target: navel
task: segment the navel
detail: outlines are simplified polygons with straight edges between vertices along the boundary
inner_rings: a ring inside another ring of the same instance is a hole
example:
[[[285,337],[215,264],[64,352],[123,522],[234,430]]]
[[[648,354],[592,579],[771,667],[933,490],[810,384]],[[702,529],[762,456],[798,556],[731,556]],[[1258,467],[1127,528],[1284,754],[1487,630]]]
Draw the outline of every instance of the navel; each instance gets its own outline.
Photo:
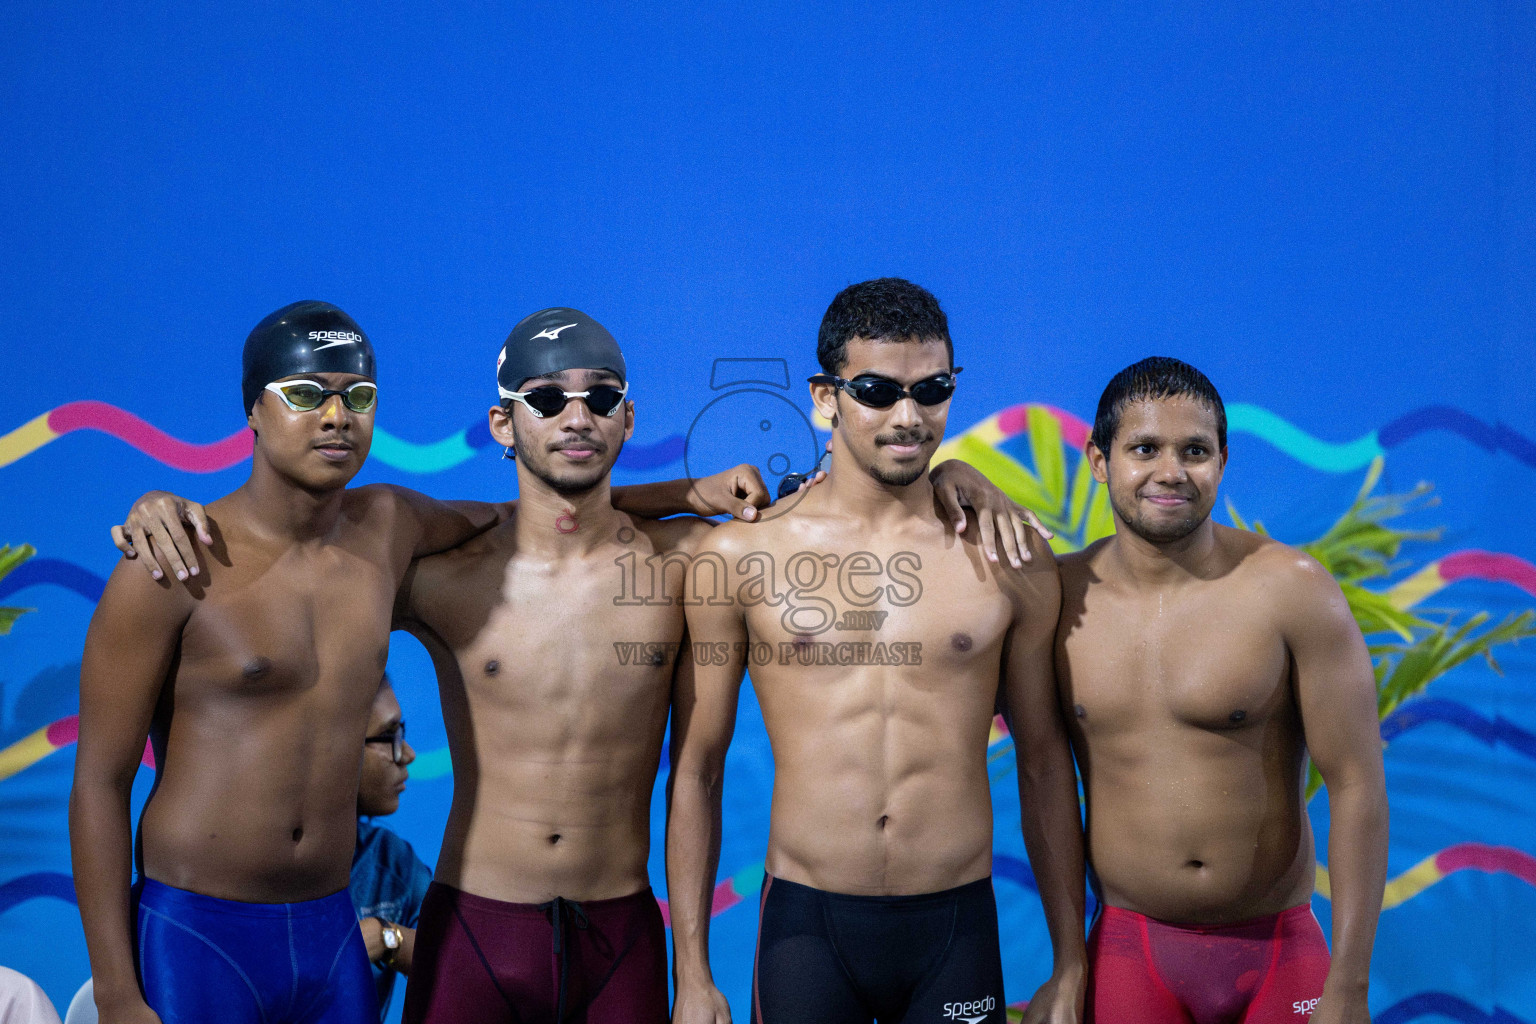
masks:
[[[548,841],[551,846],[558,844],[562,837],[560,834],[552,834],[548,837]]]
[[[972,637],[968,634],[963,632],[955,632],[950,639],[950,643],[953,649],[960,652],[969,651],[973,645]]]
[[[292,832],[292,840],[296,843],[302,840],[303,834],[303,827],[295,827]]]

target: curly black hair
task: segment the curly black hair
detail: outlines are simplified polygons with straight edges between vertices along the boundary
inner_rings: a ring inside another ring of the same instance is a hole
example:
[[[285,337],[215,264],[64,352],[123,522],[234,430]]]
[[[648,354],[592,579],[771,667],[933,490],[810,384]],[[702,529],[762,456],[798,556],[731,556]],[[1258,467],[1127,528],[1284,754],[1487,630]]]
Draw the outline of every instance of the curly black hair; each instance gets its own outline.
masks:
[[[1190,398],[1207,406],[1215,414],[1219,447],[1225,450],[1227,442],[1227,426],[1224,405],[1216,388],[1201,371],[1176,358],[1156,356],[1146,358],[1118,372],[1107,385],[1101,396],[1097,409],[1091,438],[1092,442],[1101,452],[1108,453],[1119,425],[1123,410],[1130,403],[1147,400],[1158,400],[1181,396]]]
[[[823,372],[838,375],[847,361],[846,349],[848,341],[856,337],[882,341],[943,340],[953,366],[953,350],[946,317],[937,300],[929,291],[905,279],[885,277],[850,285],[837,294],[826,311],[819,330],[817,354]]]

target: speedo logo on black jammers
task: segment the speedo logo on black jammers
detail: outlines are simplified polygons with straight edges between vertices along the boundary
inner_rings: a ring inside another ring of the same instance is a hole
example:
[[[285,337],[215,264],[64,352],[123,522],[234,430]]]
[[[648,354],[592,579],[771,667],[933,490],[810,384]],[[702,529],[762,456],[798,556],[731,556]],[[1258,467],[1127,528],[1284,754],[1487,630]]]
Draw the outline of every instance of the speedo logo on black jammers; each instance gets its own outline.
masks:
[[[996,998],[990,995],[980,1000],[964,1002],[953,1002],[944,1004],[943,1011],[945,1018],[954,1021],[962,1021],[966,1024],[979,1024],[996,1006]]]
[[[318,345],[311,351],[318,351],[323,349],[340,345],[361,343],[363,339],[361,335],[355,332],[347,331],[309,331],[308,338],[312,341],[327,343]]]

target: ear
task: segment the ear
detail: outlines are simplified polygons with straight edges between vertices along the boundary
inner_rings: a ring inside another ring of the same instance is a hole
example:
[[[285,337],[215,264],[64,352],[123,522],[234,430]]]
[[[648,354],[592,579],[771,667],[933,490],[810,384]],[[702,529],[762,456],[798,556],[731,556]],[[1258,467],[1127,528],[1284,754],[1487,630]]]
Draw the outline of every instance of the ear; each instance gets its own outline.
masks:
[[[488,411],[488,421],[490,433],[495,441],[503,447],[512,447],[516,441],[512,426],[512,413],[499,405],[494,405]]]
[[[1108,484],[1107,463],[1107,458],[1094,442],[1090,440],[1085,445],[1084,454],[1089,463],[1093,477],[1100,484]]]
[[[633,401],[626,400],[624,404],[625,405],[624,414],[625,421],[624,438],[626,442],[631,439],[634,431],[634,425],[635,419],[634,414],[635,410]]]
[[[818,413],[835,427],[837,426],[837,414],[838,408],[837,399],[838,391],[835,385],[820,383],[813,383],[808,385],[813,403]]]

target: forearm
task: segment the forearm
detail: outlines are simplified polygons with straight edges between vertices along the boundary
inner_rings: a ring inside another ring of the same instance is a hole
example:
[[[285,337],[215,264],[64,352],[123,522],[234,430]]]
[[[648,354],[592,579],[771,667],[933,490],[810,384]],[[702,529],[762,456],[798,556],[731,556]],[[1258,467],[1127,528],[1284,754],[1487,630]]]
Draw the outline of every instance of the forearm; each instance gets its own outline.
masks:
[[[1024,841],[1038,888],[1051,940],[1056,972],[1086,964],[1084,937],[1085,913],[1084,846],[1075,772],[1064,736],[1059,743],[1030,743],[1029,739],[1019,740],[1036,749],[1017,758]]]
[[[88,950],[98,1007],[143,1001],[136,974],[131,901],[132,845],[129,800],[131,781],[93,779],[77,771],[69,807],[70,837],[74,885]]]
[[[674,772],[669,782],[669,807],[666,849],[666,866],[670,914],[674,943],[677,983],[713,982],[708,957],[708,935],[722,834],[722,778],[720,772]]]
[[[409,975],[413,961],[414,953],[414,944],[416,936],[416,929],[401,925],[401,944],[394,957],[391,966],[394,970],[403,975]]]
[[[1328,864],[1332,906],[1332,962],[1328,979],[1329,986],[1364,994],[1368,984],[1374,937],[1382,903],[1387,870],[1388,813],[1384,782],[1379,774],[1371,773],[1367,777],[1329,788],[1330,828]]]
[[[694,499],[694,483],[691,479],[683,478],[661,482],[611,487],[610,496],[613,506],[623,512],[645,519],[658,519],[678,514],[698,512]]]

